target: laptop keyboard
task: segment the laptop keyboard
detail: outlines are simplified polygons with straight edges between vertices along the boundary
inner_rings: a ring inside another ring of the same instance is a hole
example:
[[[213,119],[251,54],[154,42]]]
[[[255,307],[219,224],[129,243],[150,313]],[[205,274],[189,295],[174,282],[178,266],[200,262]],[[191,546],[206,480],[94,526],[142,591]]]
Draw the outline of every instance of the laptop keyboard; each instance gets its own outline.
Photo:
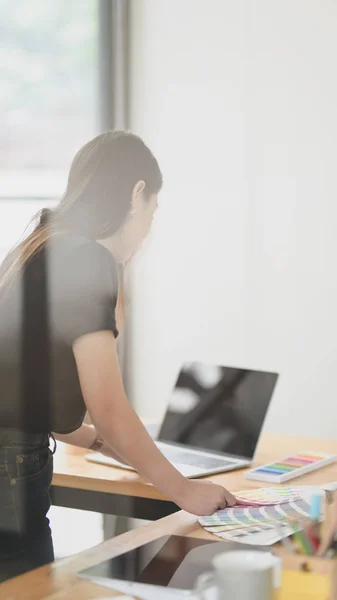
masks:
[[[197,467],[198,468],[211,469],[215,469],[233,465],[236,463],[234,461],[200,455],[195,454],[187,452],[181,452],[178,450],[173,450],[166,448],[160,447],[161,451],[164,455],[170,462],[180,464]]]

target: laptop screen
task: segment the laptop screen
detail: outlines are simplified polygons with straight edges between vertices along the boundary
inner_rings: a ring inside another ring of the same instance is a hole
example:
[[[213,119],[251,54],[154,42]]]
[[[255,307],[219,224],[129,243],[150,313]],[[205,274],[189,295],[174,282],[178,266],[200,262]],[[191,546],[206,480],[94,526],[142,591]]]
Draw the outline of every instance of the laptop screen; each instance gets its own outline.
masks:
[[[189,363],[182,368],[171,396],[158,438],[161,441],[173,442],[205,450],[226,453],[252,459],[278,377],[276,373],[249,370],[196,363]]]

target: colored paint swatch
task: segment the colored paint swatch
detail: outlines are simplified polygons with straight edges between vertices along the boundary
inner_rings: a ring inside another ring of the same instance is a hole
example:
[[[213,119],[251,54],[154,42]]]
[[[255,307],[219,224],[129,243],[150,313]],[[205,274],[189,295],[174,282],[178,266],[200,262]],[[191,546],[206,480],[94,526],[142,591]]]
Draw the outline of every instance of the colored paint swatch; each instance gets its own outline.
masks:
[[[218,511],[211,516],[199,517],[198,521],[204,527],[240,527],[252,525],[257,525],[268,522],[274,521],[286,521],[290,519],[299,519],[308,517],[310,513],[310,503],[304,498],[299,498],[295,501],[283,503],[276,505],[249,507],[244,508],[239,507],[235,507]]]
[[[238,504],[251,505],[271,505],[286,502],[300,498],[300,494],[291,487],[271,487],[269,488],[264,488],[240,491],[235,494]]]
[[[250,498],[254,493],[259,497],[276,498],[276,489],[281,502],[263,505],[237,506],[219,511],[210,516],[199,517],[198,521],[207,531],[225,540],[236,541],[245,544],[267,545],[272,544],[293,531],[293,525],[290,527],[290,521],[298,522],[309,517],[310,513],[310,499],[313,488],[300,487],[296,488],[264,488],[260,490],[248,490],[247,494]],[[292,499],[288,501],[283,501],[286,496]],[[242,492],[243,497],[247,492]]]
[[[303,451],[271,463],[266,464],[246,472],[245,478],[278,483],[282,483],[296,477],[300,476],[328,465],[336,461],[337,456],[307,451]]]
[[[293,529],[286,524],[280,524],[276,530],[274,524],[267,524],[231,531],[225,531],[215,534],[222,539],[228,541],[257,546],[263,546],[272,545],[284,537],[286,537],[293,533]]]

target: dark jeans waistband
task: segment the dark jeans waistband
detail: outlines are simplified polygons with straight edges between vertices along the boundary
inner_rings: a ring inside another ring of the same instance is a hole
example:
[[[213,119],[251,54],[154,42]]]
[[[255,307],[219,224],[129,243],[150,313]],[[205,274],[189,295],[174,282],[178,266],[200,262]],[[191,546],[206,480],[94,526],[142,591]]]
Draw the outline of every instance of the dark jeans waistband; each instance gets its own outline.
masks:
[[[17,429],[8,428],[4,428],[0,427],[0,446],[9,446],[13,445],[17,446],[32,445],[40,446],[49,445],[49,436],[48,434],[24,432]]]

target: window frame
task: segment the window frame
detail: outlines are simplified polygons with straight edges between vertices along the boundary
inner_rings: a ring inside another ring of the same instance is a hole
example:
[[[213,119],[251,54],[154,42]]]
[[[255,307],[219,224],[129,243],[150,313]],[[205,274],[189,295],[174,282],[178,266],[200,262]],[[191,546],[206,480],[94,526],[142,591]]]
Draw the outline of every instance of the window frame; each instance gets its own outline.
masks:
[[[118,128],[122,129],[127,128],[129,119],[128,94],[129,64],[129,0],[96,0],[98,7],[98,124],[97,134],[106,130]],[[64,189],[65,172],[61,170],[55,170],[41,169],[41,171],[30,171],[13,170],[0,172],[0,201],[32,200],[44,203],[54,202],[62,196]],[[44,182],[44,175],[49,182]]]

